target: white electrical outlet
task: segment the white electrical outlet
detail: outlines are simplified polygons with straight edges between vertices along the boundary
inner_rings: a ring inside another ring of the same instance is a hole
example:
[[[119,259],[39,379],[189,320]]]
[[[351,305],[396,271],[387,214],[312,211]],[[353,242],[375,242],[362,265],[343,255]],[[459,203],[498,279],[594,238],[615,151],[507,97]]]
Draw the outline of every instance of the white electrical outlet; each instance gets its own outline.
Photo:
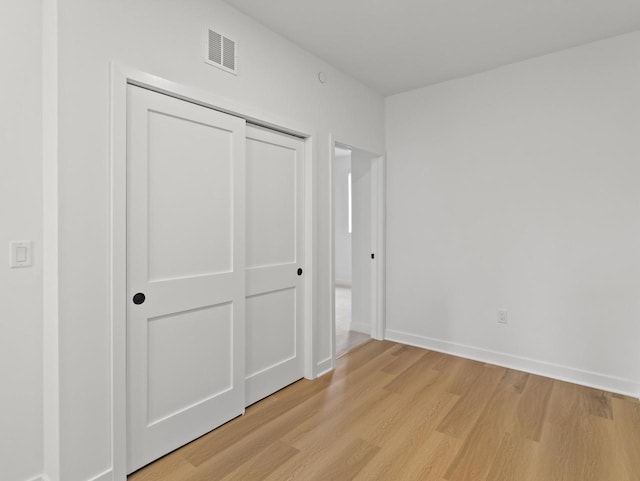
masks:
[[[496,322],[503,324],[507,324],[508,322],[508,311],[505,309],[499,309],[498,312],[498,321]]]

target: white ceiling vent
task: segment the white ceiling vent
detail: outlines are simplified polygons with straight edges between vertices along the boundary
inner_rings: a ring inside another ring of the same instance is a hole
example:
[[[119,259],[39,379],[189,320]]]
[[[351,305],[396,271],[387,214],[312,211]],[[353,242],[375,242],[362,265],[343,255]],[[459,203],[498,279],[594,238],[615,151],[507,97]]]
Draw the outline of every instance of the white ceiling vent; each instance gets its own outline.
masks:
[[[237,45],[235,41],[215,31],[208,29],[207,34],[205,53],[205,62],[231,73],[237,74]]]

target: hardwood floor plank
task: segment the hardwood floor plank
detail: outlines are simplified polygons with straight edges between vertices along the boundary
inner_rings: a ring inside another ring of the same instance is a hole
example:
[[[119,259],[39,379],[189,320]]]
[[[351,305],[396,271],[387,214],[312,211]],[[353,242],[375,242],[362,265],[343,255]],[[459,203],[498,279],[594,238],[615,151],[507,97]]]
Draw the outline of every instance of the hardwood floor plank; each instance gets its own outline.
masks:
[[[445,439],[452,440],[439,432],[434,436],[436,426],[456,402],[457,396],[447,393],[441,393],[439,397],[433,399],[429,406],[422,406],[418,413],[410,413],[415,419],[408,422],[404,419],[400,427],[383,439],[376,435],[381,451],[359,474],[356,479],[364,481],[369,480],[379,480],[414,479],[424,481],[430,479],[439,479],[450,461],[446,455],[452,456],[455,449],[458,445],[458,441],[443,443]],[[373,433],[379,433],[374,428]]]
[[[593,416],[576,416],[566,426],[550,425],[546,427],[541,444],[538,456],[534,459],[536,475],[552,481],[570,481],[574,480],[589,481],[615,480],[625,481],[627,476],[623,466],[615,462],[615,458],[607,448],[608,439],[601,437],[608,431],[602,423],[612,421],[604,421],[600,418]]]
[[[611,402],[612,398],[611,394],[601,390],[585,387],[584,390],[587,406],[587,411],[592,415],[609,419],[613,419],[613,415]]]
[[[609,471],[618,472],[618,478],[622,481],[640,481],[640,473],[638,469],[640,466],[639,454],[635,452],[636,457],[635,462],[628,462],[631,461],[627,456],[627,449],[629,446],[620,434],[623,432],[628,432],[633,431],[628,429],[620,430],[615,421],[599,418],[598,422],[602,425],[605,432],[603,445],[607,451],[603,454],[606,458],[605,462]]]
[[[487,403],[491,398],[498,384],[504,375],[505,369],[493,369],[482,367],[474,382],[466,393],[459,400],[451,411],[438,427],[437,430],[445,434],[461,439],[465,438],[468,433],[473,427],[484,409]],[[471,365],[473,371],[477,374],[475,365]]]
[[[484,409],[482,413],[471,429],[456,457],[446,473],[445,478],[450,481],[476,481],[485,479],[490,470],[495,458],[498,453],[505,432],[513,431],[516,412],[520,397],[518,393],[512,391],[496,390]]]
[[[370,422],[370,417],[374,414],[384,411],[386,406],[396,406],[397,400],[391,392],[377,388],[368,390],[367,396],[357,403],[352,404],[346,409],[340,409],[324,411],[313,417],[291,430],[283,439],[298,449],[306,451],[322,451],[325,446],[325,440],[333,437],[337,437],[349,431],[355,431],[354,427],[359,423],[360,419],[365,418],[365,422]],[[325,417],[324,423],[319,417]]]
[[[615,428],[613,432],[616,442],[615,444],[622,456],[628,475],[631,481],[640,481],[640,405],[637,401],[620,398],[612,398],[612,408]]]
[[[446,470],[460,448],[461,442],[456,439],[436,431],[433,431],[418,448],[412,451],[410,458],[405,464],[400,467],[400,474],[398,478],[386,478],[389,479],[400,479],[408,481],[444,481],[443,477]]]
[[[586,415],[584,407],[584,402],[580,386],[562,381],[554,380],[552,383],[552,388],[548,403],[547,414],[545,418],[545,422],[558,425],[563,425],[568,423],[577,411]]]
[[[431,369],[435,354],[430,350],[425,353],[403,370],[397,374],[395,378],[384,387],[388,390],[399,393],[404,392],[408,392],[414,389],[416,385],[421,386],[425,385],[429,380],[433,381],[440,373]]]
[[[421,351],[424,353],[424,350],[407,345],[400,344],[398,345],[392,349],[392,355],[396,356],[401,354],[405,352],[412,351],[416,350]]]
[[[373,409],[382,409],[384,401],[391,393],[381,388],[388,383],[391,376],[383,372],[385,363],[389,362],[386,352],[384,356],[379,356],[366,366],[367,370],[374,369],[379,373],[374,376],[363,376],[351,383],[336,383],[336,390],[329,388],[325,394],[327,399],[322,409],[315,414],[305,422],[291,430],[283,439],[295,447],[304,448],[307,439],[315,440],[338,435],[342,430],[349,429],[363,415],[370,416]]]
[[[355,439],[353,442],[340,451],[339,455],[335,457],[330,456],[327,462],[323,462],[321,466],[307,477],[303,478],[309,481],[347,481],[352,480],[377,453],[380,448],[372,445],[360,439]]]
[[[393,354],[397,359],[381,370],[386,374],[397,375],[401,373],[411,365],[420,359],[424,354],[424,350],[423,350],[409,346],[404,346],[408,348]]]
[[[507,390],[518,393],[522,393],[529,377],[529,374],[511,369],[507,369],[506,373],[498,385],[498,389]]]
[[[399,437],[404,437],[415,428],[429,432],[435,429],[442,420],[450,411],[457,401],[458,396],[443,392],[431,391],[427,393],[428,387],[411,397],[388,398],[395,401],[395,406],[388,404],[367,422],[362,426],[357,426],[359,434],[362,438],[375,445],[382,447],[386,445]]]
[[[452,364],[455,364],[459,358],[448,354],[440,353],[440,356],[436,359],[434,363],[431,367],[434,370],[439,371],[448,370]]]
[[[371,341],[357,347],[346,355],[340,358],[337,362],[334,376],[336,380],[346,376],[362,367],[364,365],[368,363],[374,358],[393,349],[398,345],[390,341]]]
[[[318,449],[301,450],[300,454],[282,465],[265,479],[271,481],[326,479],[343,479],[337,476],[348,476],[344,479],[351,479],[372,459],[379,450],[379,448],[359,439],[356,433],[350,432],[332,439],[330,443],[326,442]],[[342,465],[346,464],[349,466],[334,466],[334,464]],[[331,478],[327,476],[336,476]]]
[[[535,441],[539,441],[542,434],[550,397],[553,386],[553,380],[539,376],[534,375],[530,375],[526,385],[522,392],[517,411],[517,425],[516,432],[523,437]]]
[[[537,448],[537,443],[520,437],[506,431],[502,439],[485,481],[535,481],[529,477],[532,470],[532,463],[534,454]]]
[[[458,358],[454,358],[453,362],[450,363],[444,371],[448,376],[448,380],[445,389],[449,392],[462,396],[466,394],[479,377],[486,369],[480,362]]]
[[[640,399],[631,397],[629,396],[616,393],[611,393],[612,398],[615,398],[628,401],[636,404],[640,403]]]
[[[163,457],[151,464],[131,474],[128,478],[129,481],[154,481],[160,479],[164,481],[182,481],[187,477],[194,474],[196,470],[192,465],[185,460],[181,450],[177,450]]]
[[[300,453],[298,450],[281,441],[276,441],[257,456],[253,458],[248,462],[242,464],[235,470],[228,475],[224,477],[224,481],[236,481],[257,480],[266,478],[281,465],[293,457]]]

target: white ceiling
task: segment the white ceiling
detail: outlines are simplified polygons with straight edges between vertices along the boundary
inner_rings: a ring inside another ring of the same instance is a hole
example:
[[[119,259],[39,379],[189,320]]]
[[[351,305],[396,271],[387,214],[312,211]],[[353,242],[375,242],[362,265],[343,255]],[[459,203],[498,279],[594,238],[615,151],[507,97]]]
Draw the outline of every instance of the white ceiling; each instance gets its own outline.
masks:
[[[483,71],[536,56],[640,29],[640,0],[225,0],[230,4],[381,93],[387,95]]]

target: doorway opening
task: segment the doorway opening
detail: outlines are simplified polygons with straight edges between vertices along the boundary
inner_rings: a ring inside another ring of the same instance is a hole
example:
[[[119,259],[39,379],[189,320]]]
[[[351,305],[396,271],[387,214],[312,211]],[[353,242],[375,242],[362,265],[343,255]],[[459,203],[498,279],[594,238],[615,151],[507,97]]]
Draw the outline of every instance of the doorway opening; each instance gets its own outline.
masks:
[[[377,166],[378,156],[362,150],[336,143],[334,147],[333,179],[334,233],[334,252],[333,279],[335,351],[335,358],[339,357],[375,336],[375,328],[377,323],[378,297],[376,252],[378,248],[378,183]]]

